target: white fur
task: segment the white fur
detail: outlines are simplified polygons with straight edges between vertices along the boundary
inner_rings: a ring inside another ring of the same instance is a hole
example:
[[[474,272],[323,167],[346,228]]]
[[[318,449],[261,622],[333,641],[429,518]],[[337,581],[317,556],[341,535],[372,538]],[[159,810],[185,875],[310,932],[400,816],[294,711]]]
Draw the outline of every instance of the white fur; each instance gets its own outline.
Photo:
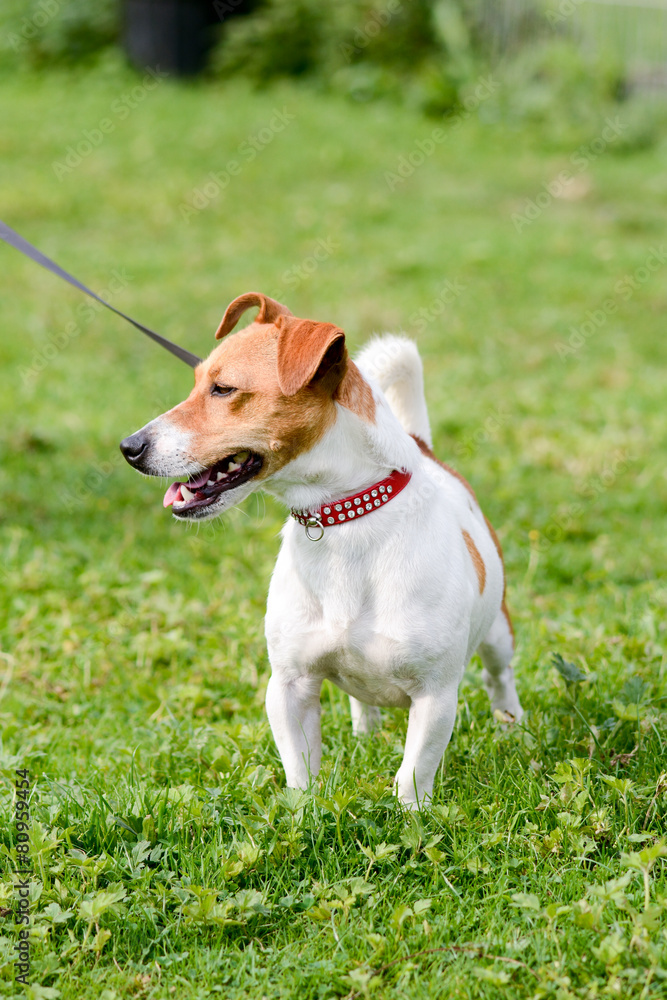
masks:
[[[163,476],[178,475],[190,475],[203,470],[202,466],[190,458],[190,449],[191,435],[174,424],[169,418],[171,410],[147,423],[141,430],[151,442],[150,462],[145,469],[146,474]]]
[[[326,677],[350,694],[354,732],[369,732],[380,718],[375,706],[398,706],[410,708],[404,758],[396,776],[396,792],[409,807],[430,796],[435,773],[450,738],[456,715],[458,687],[470,656],[480,647],[485,667],[484,679],[494,707],[519,718],[521,713],[510,664],[513,646],[507,622],[500,610],[504,586],[503,567],[481,511],[462,483],[421,452],[409,433],[416,433],[429,444],[431,436],[423,390],[421,362],[415,345],[400,337],[386,337],[373,340],[356,361],[373,388],[377,419],[372,424],[339,405],[335,423],[315,447],[284,467],[262,486],[292,508],[309,509],[364,489],[402,467],[413,474],[408,486],[388,504],[360,521],[331,526],[318,542],[308,541],[303,527],[290,518],[282,530],[282,544],[269,589],[266,620],[266,635],[272,671],[266,698],[267,711],[289,786],[304,788],[321,765],[320,686]],[[486,578],[483,594],[462,531],[472,538],[484,562]]]

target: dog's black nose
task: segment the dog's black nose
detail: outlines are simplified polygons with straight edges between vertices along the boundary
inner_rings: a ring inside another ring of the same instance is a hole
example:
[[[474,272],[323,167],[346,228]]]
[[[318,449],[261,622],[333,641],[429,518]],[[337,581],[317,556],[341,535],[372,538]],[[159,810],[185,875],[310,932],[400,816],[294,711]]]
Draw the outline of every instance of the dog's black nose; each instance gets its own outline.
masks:
[[[140,467],[142,463],[141,460],[145,457],[149,447],[149,443],[148,436],[143,429],[126,438],[120,443],[120,450],[129,464],[135,467]]]

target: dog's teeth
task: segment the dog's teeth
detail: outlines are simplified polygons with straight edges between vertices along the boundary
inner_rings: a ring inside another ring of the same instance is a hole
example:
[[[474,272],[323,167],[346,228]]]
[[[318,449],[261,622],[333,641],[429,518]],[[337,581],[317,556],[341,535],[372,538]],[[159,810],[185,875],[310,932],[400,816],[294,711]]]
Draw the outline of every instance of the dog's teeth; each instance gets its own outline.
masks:
[[[218,482],[224,478],[225,478],[225,473],[218,471],[216,477],[216,482]]]
[[[193,499],[194,495],[185,485],[181,485],[181,494],[185,502],[189,501]]]
[[[232,472],[237,470],[241,467],[241,463],[231,462],[228,466],[228,472]]]
[[[234,461],[238,462],[241,466],[248,458],[250,453],[247,451],[242,451],[233,456]]]

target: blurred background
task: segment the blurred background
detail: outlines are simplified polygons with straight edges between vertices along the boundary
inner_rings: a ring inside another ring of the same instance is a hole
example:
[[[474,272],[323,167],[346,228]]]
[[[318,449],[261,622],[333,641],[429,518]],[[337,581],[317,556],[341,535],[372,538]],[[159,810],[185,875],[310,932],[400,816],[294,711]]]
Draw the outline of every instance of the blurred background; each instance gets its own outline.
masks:
[[[304,0],[73,0],[5,0],[1,20],[6,63],[44,68],[89,62],[115,47],[121,47],[135,66],[159,66],[173,75],[205,74],[208,79],[243,75],[261,84],[280,77],[298,77],[361,101],[390,96],[435,115],[455,107],[481,70],[512,63],[513,88],[522,90],[522,100],[513,97],[524,113],[543,111],[549,86],[571,94],[578,83],[582,102],[598,98],[625,99],[633,93],[660,90],[667,85],[665,70],[667,10],[662,0],[462,0],[345,0],[331,5]]]

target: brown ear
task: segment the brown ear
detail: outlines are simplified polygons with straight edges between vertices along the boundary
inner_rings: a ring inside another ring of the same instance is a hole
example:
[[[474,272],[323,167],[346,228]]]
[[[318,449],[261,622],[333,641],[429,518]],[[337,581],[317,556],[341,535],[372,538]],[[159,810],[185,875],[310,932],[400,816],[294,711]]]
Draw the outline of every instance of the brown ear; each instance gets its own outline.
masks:
[[[230,333],[244,312],[255,305],[260,307],[255,321],[261,323],[273,323],[280,315],[291,316],[290,311],[283,305],[261,293],[249,292],[238,297],[230,303],[226,310],[216,334],[216,339],[220,339]]]
[[[333,324],[282,316],[275,321],[279,332],[277,347],[277,370],[279,386],[284,395],[291,396],[313,380],[316,375],[321,376],[344,360],[345,352],[345,333]]]

